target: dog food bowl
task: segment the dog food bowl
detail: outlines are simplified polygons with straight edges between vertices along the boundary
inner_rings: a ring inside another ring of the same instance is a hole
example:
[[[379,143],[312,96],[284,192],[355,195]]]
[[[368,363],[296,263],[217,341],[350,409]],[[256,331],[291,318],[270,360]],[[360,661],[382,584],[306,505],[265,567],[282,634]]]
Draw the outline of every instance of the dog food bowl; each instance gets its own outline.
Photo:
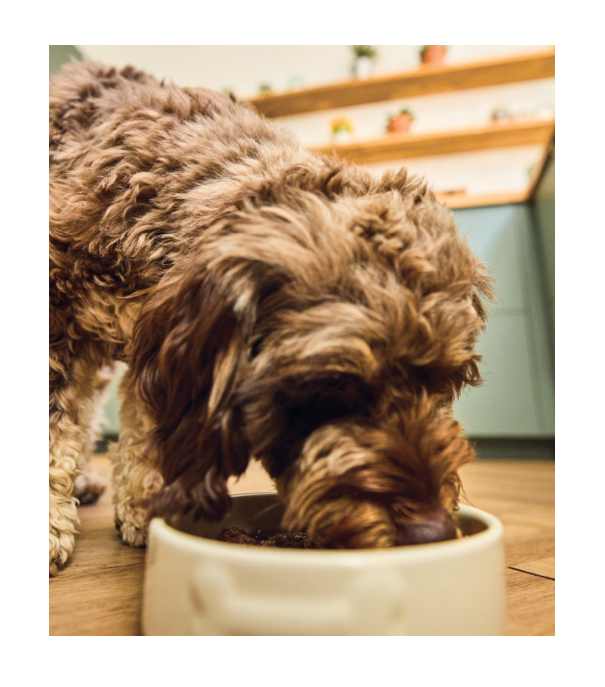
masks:
[[[501,523],[494,517],[475,508],[460,506],[459,517],[464,539],[379,550],[323,550],[250,547],[202,538],[217,537],[224,527],[237,526],[247,531],[277,527],[284,511],[276,494],[234,495],[232,513],[220,523],[193,522],[185,519],[175,529],[158,517],[150,523],[142,622],[145,635],[360,635],[473,636],[505,634],[505,581]]]

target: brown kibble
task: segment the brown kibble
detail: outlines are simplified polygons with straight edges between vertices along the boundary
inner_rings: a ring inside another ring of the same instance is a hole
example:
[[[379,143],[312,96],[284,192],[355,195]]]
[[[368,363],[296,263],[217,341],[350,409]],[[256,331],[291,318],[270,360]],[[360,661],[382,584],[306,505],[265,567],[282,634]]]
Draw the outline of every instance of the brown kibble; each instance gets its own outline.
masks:
[[[270,528],[266,529],[259,529],[254,532],[249,534],[256,540],[258,544],[280,533],[278,529],[274,528]]]
[[[305,531],[282,533],[275,529],[263,530],[258,530],[250,534],[239,528],[235,527],[231,527],[223,530],[217,539],[224,542],[272,548],[322,549],[324,548],[323,544],[321,539],[309,537]]]
[[[247,534],[244,530],[236,527],[225,528],[219,535],[218,541],[245,545],[256,546],[258,545],[255,539]]]
[[[306,537],[306,533],[302,532],[295,532],[291,533],[277,534],[261,542],[259,546],[282,548],[304,548],[304,544]]]

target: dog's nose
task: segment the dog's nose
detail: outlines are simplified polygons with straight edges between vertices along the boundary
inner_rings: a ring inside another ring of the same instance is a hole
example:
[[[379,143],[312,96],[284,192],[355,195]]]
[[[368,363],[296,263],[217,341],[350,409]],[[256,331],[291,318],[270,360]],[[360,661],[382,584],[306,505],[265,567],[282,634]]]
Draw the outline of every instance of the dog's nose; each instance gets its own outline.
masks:
[[[447,512],[439,510],[426,515],[423,519],[409,522],[401,525],[397,525],[397,545],[402,546],[420,544],[432,543],[454,539],[457,537],[457,530],[455,522]]]

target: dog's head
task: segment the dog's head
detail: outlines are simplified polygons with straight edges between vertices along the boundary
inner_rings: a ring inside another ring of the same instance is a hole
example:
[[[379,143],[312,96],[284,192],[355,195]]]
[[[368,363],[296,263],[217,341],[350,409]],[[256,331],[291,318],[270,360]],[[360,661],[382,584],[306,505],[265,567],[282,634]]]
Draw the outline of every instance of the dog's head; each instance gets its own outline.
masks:
[[[456,534],[455,512],[459,494],[458,468],[474,456],[451,412],[452,401],[465,385],[480,383],[474,342],[486,319],[482,299],[491,295],[490,278],[456,231],[451,213],[438,204],[423,184],[401,172],[376,181],[357,168],[341,167],[320,173],[298,168],[275,182],[247,190],[203,233],[188,262],[172,271],[145,305],[135,332],[132,361],[140,393],[156,423],[149,450],[156,456],[166,485],[152,504],[150,513],[164,515],[191,510],[211,518],[220,518],[229,506],[226,478],[243,473],[251,456],[260,460],[274,479],[286,507],[285,526],[306,529],[336,546],[375,547],[451,538]]]

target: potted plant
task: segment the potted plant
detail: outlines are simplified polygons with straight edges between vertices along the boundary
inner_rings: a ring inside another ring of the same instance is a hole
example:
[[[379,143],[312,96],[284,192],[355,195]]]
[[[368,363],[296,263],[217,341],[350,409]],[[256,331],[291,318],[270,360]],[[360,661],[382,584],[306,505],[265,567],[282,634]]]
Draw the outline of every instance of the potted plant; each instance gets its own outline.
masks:
[[[411,125],[414,120],[414,115],[407,107],[399,111],[396,115],[392,115],[388,118],[387,125],[387,133],[409,133]]]
[[[259,95],[263,96],[270,95],[273,91],[273,90],[270,84],[266,83],[261,83],[259,86]]]
[[[331,128],[332,140],[336,143],[345,143],[349,142],[354,131],[353,123],[348,118],[338,118],[331,121]]]
[[[444,63],[447,52],[447,46],[443,45],[426,45],[421,48],[420,55],[421,64],[425,65],[429,64],[434,65],[441,65]]]
[[[364,45],[360,45],[352,47],[354,54],[354,61],[352,67],[352,72],[354,77],[360,79],[365,79],[369,77],[373,70],[373,62],[377,56],[377,52],[372,46]]]
[[[512,118],[512,114],[509,109],[501,106],[494,108],[491,114],[490,118],[492,123],[502,123],[509,122]]]

